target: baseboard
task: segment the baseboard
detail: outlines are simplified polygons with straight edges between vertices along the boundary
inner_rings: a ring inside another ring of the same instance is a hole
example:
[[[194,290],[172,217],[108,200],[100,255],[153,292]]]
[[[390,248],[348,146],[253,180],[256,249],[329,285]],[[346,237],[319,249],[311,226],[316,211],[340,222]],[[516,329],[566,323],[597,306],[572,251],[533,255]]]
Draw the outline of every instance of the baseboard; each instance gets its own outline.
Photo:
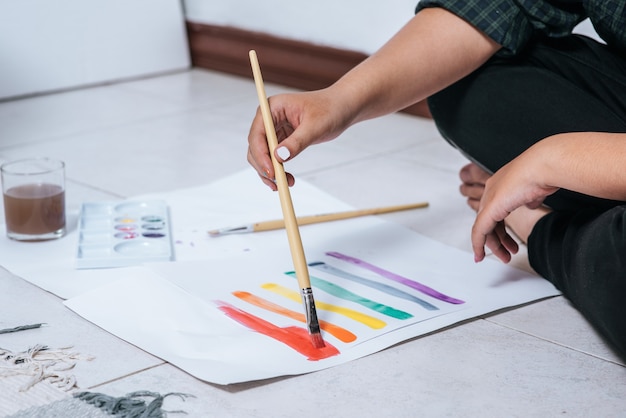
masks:
[[[257,51],[263,72],[264,80],[303,90],[312,90],[327,87],[368,56],[363,53],[318,45],[230,27],[186,22],[192,66],[215,70],[246,77],[252,77],[248,55],[249,50],[253,49]],[[421,117],[430,117],[430,113],[424,100],[404,110],[404,112]]]

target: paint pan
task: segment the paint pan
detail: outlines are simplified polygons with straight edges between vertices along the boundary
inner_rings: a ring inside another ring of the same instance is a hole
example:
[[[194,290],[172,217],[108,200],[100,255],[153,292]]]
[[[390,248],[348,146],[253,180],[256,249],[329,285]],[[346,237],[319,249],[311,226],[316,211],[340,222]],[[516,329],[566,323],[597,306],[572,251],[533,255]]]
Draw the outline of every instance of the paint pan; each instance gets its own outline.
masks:
[[[83,203],[80,214],[79,227],[79,236],[76,260],[76,267],[80,269],[118,267],[137,265],[147,262],[170,261],[174,259],[173,247],[170,230],[170,219],[168,207],[164,201],[136,201]]]

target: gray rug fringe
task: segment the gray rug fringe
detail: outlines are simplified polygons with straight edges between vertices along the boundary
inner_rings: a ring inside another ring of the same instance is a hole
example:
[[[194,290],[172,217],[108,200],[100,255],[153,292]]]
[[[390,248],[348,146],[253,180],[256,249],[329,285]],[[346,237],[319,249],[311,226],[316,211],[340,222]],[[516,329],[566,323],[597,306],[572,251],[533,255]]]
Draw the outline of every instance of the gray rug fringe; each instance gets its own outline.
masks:
[[[82,392],[74,394],[74,397],[94,406],[112,415],[127,418],[163,418],[169,413],[181,413],[186,414],[186,411],[164,411],[162,408],[165,398],[172,396],[177,396],[183,400],[194,395],[179,393],[170,393],[163,395],[154,392],[144,391],[139,391],[130,393],[123,397],[115,397],[100,393],[88,392]],[[140,398],[155,398],[148,403]]]

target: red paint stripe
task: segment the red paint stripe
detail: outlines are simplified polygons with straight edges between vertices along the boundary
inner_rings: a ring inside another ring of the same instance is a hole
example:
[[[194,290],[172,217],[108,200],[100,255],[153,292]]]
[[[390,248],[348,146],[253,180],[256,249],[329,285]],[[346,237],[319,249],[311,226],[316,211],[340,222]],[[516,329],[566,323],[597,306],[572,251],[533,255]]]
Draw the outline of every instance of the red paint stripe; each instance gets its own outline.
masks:
[[[308,332],[306,329],[294,326],[282,328],[251,314],[237,308],[225,302],[218,301],[218,306],[221,311],[234,320],[255,331],[270,337],[287,345],[312,361],[318,361],[340,354],[339,350],[327,342],[323,348],[315,348],[312,343]]]

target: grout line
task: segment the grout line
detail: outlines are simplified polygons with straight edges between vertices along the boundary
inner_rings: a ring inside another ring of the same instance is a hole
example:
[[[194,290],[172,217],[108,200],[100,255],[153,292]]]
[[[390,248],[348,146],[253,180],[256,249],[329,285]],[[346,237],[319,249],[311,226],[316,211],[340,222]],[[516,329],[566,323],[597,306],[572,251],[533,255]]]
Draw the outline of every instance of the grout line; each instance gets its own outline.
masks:
[[[520,333],[537,339],[559,347],[579,353],[605,362],[614,364],[621,367],[626,368],[626,365],[614,360],[602,357],[596,354],[590,353],[562,343],[534,334],[530,332],[526,331],[507,325],[497,322],[485,317],[480,318],[494,325]]]
[[[103,382],[97,384],[86,388],[90,390],[112,383],[117,382],[132,376],[137,375],[144,372],[169,364],[163,360],[161,363],[151,366],[129,373],[125,375],[122,375],[116,378]]]
[[[149,74],[125,77],[112,80],[107,80],[99,82],[81,84],[75,86],[58,88],[39,92],[30,93],[7,97],[0,98],[0,103],[8,103],[16,101],[24,101],[37,98],[64,94],[79,91],[102,88],[145,80],[146,79],[162,77],[190,71],[191,67],[185,67],[157,72]]]
[[[114,192],[103,189],[80,181],[68,178],[66,178],[66,182],[72,183],[95,191],[110,195],[115,198],[126,199],[128,198],[126,197]]]

